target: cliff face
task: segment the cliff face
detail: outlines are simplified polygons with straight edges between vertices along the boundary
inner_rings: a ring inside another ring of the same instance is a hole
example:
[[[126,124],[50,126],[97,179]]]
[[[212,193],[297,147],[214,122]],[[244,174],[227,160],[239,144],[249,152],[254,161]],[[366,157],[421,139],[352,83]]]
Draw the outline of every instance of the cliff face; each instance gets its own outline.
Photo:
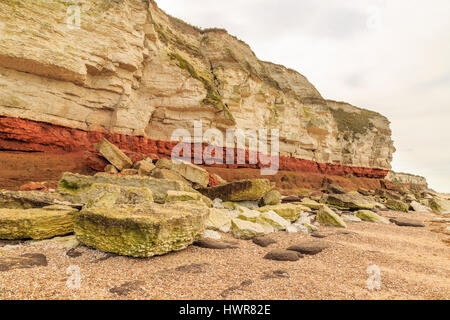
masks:
[[[387,176],[386,175],[386,180],[393,182],[398,182],[405,185],[412,186],[416,186],[424,188],[428,188],[428,183],[425,177],[410,174],[406,173],[400,173],[392,171],[391,170]]]
[[[38,151],[55,150],[72,151],[87,148],[102,135],[107,134],[124,149],[136,152],[166,153],[159,149],[170,149],[171,144],[161,145],[169,141],[174,129],[183,128],[193,131],[193,120],[202,120],[204,129],[212,127],[222,130],[237,128],[246,129],[280,129],[280,149],[283,169],[324,171],[338,174],[353,173],[377,177],[384,177],[389,170],[394,149],[388,120],[379,114],[343,103],[325,100],[312,84],[301,74],[282,66],[260,61],[246,44],[222,30],[200,30],[166,14],[153,1],[131,0],[81,1],[81,28],[68,28],[66,22],[70,1],[47,0],[23,1],[0,1],[0,118],[0,149]]]

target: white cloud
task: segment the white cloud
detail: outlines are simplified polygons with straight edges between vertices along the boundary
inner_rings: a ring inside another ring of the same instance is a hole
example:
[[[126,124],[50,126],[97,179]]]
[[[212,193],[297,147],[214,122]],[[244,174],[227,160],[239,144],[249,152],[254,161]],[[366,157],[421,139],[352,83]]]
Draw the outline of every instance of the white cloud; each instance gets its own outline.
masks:
[[[393,137],[398,150],[394,157],[393,165],[395,170],[425,175],[432,187],[442,191],[450,192],[450,21],[450,0],[436,0],[429,2],[414,0],[300,0],[248,0],[244,1],[234,0],[223,1],[213,0],[163,0],[157,4],[168,13],[201,27],[223,27],[250,45],[259,58],[281,64],[297,70],[308,78],[326,98],[348,101],[353,104],[375,110],[387,116],[392,121]]]

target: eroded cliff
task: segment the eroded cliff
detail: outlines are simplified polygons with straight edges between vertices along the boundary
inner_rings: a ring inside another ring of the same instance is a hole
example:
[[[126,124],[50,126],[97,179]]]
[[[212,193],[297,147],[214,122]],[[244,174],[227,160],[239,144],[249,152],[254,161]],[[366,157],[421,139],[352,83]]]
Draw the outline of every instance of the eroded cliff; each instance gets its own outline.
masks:
[[[193,120],[202,120],[204,129],[212,127],[222,130],[238,128],[245,129],[280,129],[280,167],[286,170],[300,170],[343,175],[349,173],[371,177],[384,177],[389,171],[394,149],[388,120],[380,114],[340,102],[325,100],[313,85],[299,73],[281,66],[259,60],[247,44],[219,29],[200,30],[166,14],[153,1],[131,0],[78,1],[80,13],[80,28],[67,25],[68,10],[73,10],[71,1],[47,0],[2,0],[0,6],[0,149],[24,151],[62,151],[67,152],[87,150],[104,135],[127,151],[161,155],[170,154],[170,137],[174,129],[181,128],[193,130]]]

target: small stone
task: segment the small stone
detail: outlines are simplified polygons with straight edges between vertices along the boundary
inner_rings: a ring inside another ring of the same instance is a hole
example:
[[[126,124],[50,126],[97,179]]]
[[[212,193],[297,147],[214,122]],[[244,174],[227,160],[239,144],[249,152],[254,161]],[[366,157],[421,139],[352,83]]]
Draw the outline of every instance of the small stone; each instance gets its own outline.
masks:
[[[265,194],[263,198],[261,198],[259,205],[261,206],[272,205],[276,205],[281,203],[281,194],[279,191],[275,190],[272,190]]]
[[[262,237],[257,237],[252,240],[256,245],[263,247],[268,247],[269,245],[277,243],[275,240],[270,237],[266,236],[260,236]]]
[[[425,227],[425,225],[423,222],[416,220],[408,218],[404,218],[398,217],[400,218],[391,218],[390,221],[398,226],[413,227]]]
[[[363,221],[359,218],[353,215],[343,215],[342,217],[344,221],[351,222],[360,222]]]
[[[277,230],[285,230],[291,223],[280,216],[273,211],[268,211],[260,214],[257,218],[256,222],[260,222],[261,220],[269,224],[274,228]]]
[[[121,175],[122,174],[126,176],[133,176],[138,175],[138,170],[134,169],[124,169],[121,171]]]
[[[309,255],[313,255],[317,254],[330,247],[330,245],[317,241],[306,241],[308,242],[303,242],[290,247],[287,250],[299,252],[299,253]]]
[[[260,225],[252,222],[239,219],[232,219],[232,232],[235,237],[239,239],[249,240],[255,237],[261,236],[265,234],[266,233],[264,228]]]
[[[147,176],[151,174],[151,173],[156,167],[151,160],[150,158],[136,162],[133,168],[138,170],[138,174],[141,175],[145,175]]]
[[[204,238],[211,239],[219,240],[223,237],[217,232],[212,230],[205,230],[204,234]]]
[[[233,249],[238,248],[237,243],[238,242],[229,241],[225,241],[213,239],[202,239],[195,242],[194,245],[202,248],[211,249],[221,250],[228,249]]]
[[[296,252],[287,250],[279,249],[275,249],[267,253],[264,257],[264,259],[270,260],[281,261],[293,261],[291,262],[297,261],[304,256]]]

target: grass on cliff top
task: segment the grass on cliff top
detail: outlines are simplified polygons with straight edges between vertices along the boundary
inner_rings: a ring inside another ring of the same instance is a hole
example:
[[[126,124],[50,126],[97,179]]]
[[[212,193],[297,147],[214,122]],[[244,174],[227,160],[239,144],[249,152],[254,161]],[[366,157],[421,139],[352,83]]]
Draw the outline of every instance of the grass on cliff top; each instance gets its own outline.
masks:
[[[177,53],[169,53],[170,60],[175,60],[178,62],[177,65],[180,68],[187,71],[191,77],[198,80],[202,82],[207,92],[206,98],[202,101],[204,105],[209,105],[224,112],[225,118],[235,123],[236,122],[232,114],[227,106],[223,101],[217,89],[212,81],[203,76],[198,73],[192,65]]]

